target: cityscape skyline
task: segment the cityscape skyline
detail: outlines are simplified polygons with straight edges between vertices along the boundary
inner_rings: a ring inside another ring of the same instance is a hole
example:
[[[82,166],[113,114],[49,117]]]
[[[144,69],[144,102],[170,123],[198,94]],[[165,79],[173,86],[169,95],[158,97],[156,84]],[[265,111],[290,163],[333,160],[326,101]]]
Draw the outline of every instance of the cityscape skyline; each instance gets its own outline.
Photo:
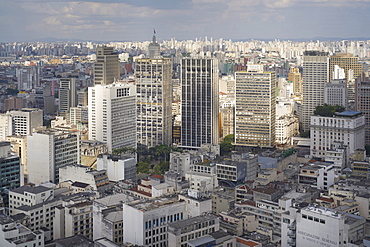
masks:
[[[0,14],[0,31],[2,35],[0,42],[31,41],[50,39],[61,40],[68,40],[121,41],[134,40],[141,41],[150,39],[149,33],[155,28],[159,31],[158,39],[169,39],[174,37],[181,40],[207,36],[217,39],[222,37],[235,40],[248,39],[300,39],[331,38],[336,37],[345,39],[366,36],[363,32],[368,19],[366,14],[370,7],[370,1],[364,0],[352,1],[346,0],[336,1],[332,0],[310,1],[283,0],[245,1],[202,0],[170,1],[121,1],[111,0],[107,2],[98,0],[80,1],[19,0],[15,1],[0,0],[1,7]]]

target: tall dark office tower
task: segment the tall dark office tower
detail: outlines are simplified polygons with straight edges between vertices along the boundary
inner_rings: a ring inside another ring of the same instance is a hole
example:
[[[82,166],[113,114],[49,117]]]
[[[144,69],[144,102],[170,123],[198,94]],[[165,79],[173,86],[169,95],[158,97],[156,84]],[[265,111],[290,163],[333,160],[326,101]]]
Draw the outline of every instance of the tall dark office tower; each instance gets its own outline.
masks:
[[[180,77],[182,89],[182,101],[181,99],[182,113],[181,142],[181,146],[187,148],[199,148],[203,144],[208,143],[213,144],[217,144],[219,135],[218,118],[219,91],[218,88],[218,65],[217,60],[209,58],[204,59],[183,59],[181,62],[181,75]]]
[[[62,112],[66,112],[68,111],[70,107],[74,107],[77,106],[77,105],[76,83],[75,78],[62,78],[60,79],[59,98],[59,111]]]
[[[105,47],[97,47],[96,50],[96,61],[94,65],[94,84],[100,84],[107,85],[112,83],[116,80],[118,81],[120,78],[120,64],[118,56],[118,54],[114,53],[114,51],[113,47],[107,47],[103,46]]]
[[[310,118],[314,111],[317,106],[324,104],[324,88],[325,84],[329,82],[329,57],[327,52],[313,51],[304,51],[303,64],[303,114],[302,118],[303,124],[303,131],[310,131]]]
[[[365,116],[365,145],[370,145],[370,78],[363,75],[356,79],[355,88],[355,110],[358,111],[362,112]]]

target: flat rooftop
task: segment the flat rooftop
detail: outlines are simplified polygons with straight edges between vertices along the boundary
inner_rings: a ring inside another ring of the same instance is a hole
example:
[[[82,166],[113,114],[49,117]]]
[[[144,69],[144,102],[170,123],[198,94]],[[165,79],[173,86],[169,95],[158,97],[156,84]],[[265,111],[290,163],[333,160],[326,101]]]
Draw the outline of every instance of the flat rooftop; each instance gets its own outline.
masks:
[[[315,213],[329,217],[340,219],[344,217],[344,213],[343,212],[339,212],[335,210],[329,208],[318,206],[309,206],[301,210],[303,214],[303,211],[307,211]]]
[[[170,205],[178,203],[185,203],[184,201],[182,202],[178,200],[176,196],[175,197],[161,198],[158,199],[158,198],[148,201],[137,201],[130,203],[126,204],[138,210],[143,211],[148,211],[153,210],[159,208],[163,206]]]
[[[346,111],[338,113],[337,113],[334,115],[348,117],[353,117],[359,115],[363,114],[362,113],[358,111]]]
[[[200,223],[210,220],[214,220],[219,217],[212,215],[203,215],[205,216],[200,216],[194,217],[187,219],[171,223],[168,224],[169,227],[176,229],[181,229],[185,227]]]
[[[24,192],[26,192],[34,194],[42,193],[48,191],[52,190],[52,189],[42,186],[32,187],[25,185],[11,190],[11,192],[17,193],[20,194],[24,194]]]

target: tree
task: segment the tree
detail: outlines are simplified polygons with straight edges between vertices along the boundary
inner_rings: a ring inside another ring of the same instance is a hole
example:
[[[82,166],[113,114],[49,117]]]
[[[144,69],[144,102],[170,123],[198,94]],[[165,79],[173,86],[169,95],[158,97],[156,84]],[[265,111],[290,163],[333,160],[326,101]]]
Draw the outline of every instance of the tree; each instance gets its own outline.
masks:
[[[162,161],[158,164],[154,165],[153,170],[153,174],[158,174],[162,175],[163,174],[167,171],[169,170],[169,162],[167,161]]]
[[[150,165],[148,163],[144,162],[139,162],[137,165],[137,173],[149,173],[150,167]]]
[[[230,152],[234,150],[234,145],[233,147],[232,143],[234,140],[234,135],[232,134],[225,136],[223,141],[220,144],[220,154],[221,156],[229,154]]]
[[[315,115],[326,117],[331,117],[337,112],[342,112],[346,109],[342,106],[337,105],[335,106],[334,106],[326,104],[325,104],[321,106],[317,106],[314,112],[314,116]]]
[[[164,144],[161,144],[154,147],[155,156],[156,155],[158,157],[163,156],[164,160],[167,161],[167,157],[171,151],[171,148],[168,146]]]

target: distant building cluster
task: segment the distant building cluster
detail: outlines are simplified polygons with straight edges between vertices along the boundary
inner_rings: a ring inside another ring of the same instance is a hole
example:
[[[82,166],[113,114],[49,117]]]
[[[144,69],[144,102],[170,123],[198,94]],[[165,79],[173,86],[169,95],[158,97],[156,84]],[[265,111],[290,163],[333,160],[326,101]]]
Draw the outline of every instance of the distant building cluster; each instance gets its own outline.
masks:
[[[294,246],[361,247],[370,246],[370,84],[369,73],[370,41],[298,42],[276,40],[268,42],[255,40],[243,42],[219,39],[157,41],[156,32],[149,42],[114,42],[98,44],[92,42],[14,43],[0,43],[0,246],[34,247],[105,246],[193,247],[210,246],[235,247]]]

